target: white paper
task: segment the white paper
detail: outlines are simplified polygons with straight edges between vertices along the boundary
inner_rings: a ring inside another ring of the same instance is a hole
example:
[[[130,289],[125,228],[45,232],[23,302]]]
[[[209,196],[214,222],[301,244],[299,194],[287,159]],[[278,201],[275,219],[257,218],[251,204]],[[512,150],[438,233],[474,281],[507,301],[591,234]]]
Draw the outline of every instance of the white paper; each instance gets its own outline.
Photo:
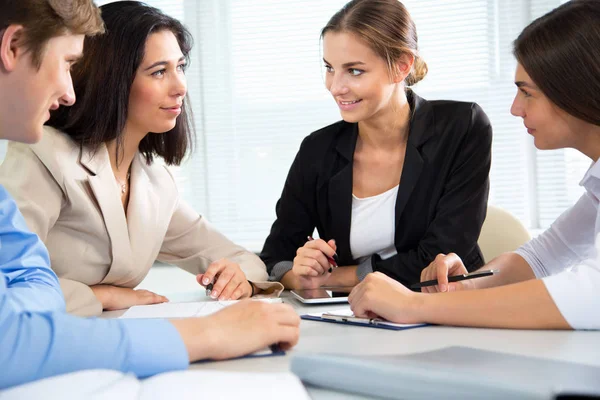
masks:
[[[152,305],[134,306],[130,308],[122,315],[118,318],[177,318],[200,317],[207,316],[219,311],[229,306],[239,302],[238,300],[224,301],[208,300],[210,301],[179,303],[170,303],[170,302]],[[262,301],[272,303],[282,303],[281,298],[270,298],[268,299],[252,300],[255,301]]]
[[[251,400],[279,399],[294,400],[309,400],[310,398],[299,379],[291,373],[253,373],[239,372],[197,371],[189,370],[163,374],[150,378],[143,382],[141,399],[146,400],[171,399],[228,399]]]
[[[110,370],[86,370],[53,377],[11,388],[0,392],[0,400],[43,399],[71,400],[69,399],[108,400],[120,399],[127,400],[187,399],[218,399],[227,398],[249,400],[262,400],[274,398],[283,398],[291,400],[309,400],[310,398],[298,378],[290,373],[254,373],[193,370],[168,372],[140,381],[133,375]]]

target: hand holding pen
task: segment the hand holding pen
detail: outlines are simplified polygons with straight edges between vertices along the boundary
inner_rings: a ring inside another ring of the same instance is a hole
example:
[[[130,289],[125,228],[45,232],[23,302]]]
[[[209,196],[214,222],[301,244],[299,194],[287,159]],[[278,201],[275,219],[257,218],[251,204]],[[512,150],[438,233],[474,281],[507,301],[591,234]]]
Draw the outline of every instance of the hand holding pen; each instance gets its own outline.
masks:
[[[235,300],[252,296],[255,293],[251,283],[247,280],[245,275],[238,264],[226,259],[222,259],[212,263],[203,274],[198,274],[196,278],[199,284],[205,287],[206,291],[206,295],[222,301],[227,300]]]
[[[332,239],[326,242],[322,239],[313,240],[313,238],[309,236],[304,246],[299,248],[293,262],[293,270],[296,275],[308,277],[318,277],[332,272],[333,268],[337,268],[338,262],[335,240]]]

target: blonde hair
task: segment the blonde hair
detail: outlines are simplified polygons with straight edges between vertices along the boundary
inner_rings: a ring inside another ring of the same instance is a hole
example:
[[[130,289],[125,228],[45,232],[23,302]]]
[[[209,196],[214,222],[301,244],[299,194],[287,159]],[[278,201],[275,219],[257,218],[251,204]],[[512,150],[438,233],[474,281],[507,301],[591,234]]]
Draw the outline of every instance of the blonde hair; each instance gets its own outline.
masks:
[[[419,56],[417,32],[415,24],[405,6],[397,0],[352,0],[335,14],[321,31],[321,39],[328,32],[346,32],[354,34],[364,41],[375,53],[387,62],[390,73],[395,74],[396,69],[395,65],[403,55],[410,55],[414,57],[413,68],[405,80],[406,86],[411,86],[422,80],[428,72],[427,63]]]
[[[10,25],[16,24],[23,25],[25,32],[21,45],[32,53],[33,65],[39,68],[41,64],[46,44],[51,38],[70,33],[91,36],[104,33],[104,25],[99,10],[91,0],[0,0],[0,34]]]

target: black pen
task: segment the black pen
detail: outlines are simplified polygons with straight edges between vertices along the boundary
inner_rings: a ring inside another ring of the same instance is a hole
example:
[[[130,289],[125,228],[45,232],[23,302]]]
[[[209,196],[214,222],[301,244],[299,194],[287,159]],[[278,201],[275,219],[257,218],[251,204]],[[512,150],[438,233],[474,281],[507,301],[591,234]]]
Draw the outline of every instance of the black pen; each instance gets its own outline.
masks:
[[[269,348],[273,354],[278,354],[284,352],[279,344],[280,343],[274,343],[276,344],[269,345]]]
[[[493,275],[499,272],[499,270],[484,270],[482,271],[478,271],[466,274],[457,275],[448,277],[448,282],[455,282],[459,281],[472,279],[489,276]],[[435,280],[430,280],[421,282],[410,286],[411,289],[416,289],[431,286],[438,285],[438,279],[433,279]]]
[[[213,288],[213,283],[208,283],[210,284],[206,285],[206,296],[210,296],[211,292]]]

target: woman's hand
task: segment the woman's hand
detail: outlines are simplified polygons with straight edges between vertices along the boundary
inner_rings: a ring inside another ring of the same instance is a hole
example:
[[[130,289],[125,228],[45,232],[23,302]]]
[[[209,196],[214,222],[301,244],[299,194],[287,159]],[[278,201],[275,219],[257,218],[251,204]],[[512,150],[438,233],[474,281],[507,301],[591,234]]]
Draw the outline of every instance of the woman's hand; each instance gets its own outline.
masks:
[[[471,288],[472,282],[468,280],[448,283],[448,277],[458,275],[467,274],[468,272],[459,256],[453,253],[447,254],[449,255],[440,254],[422,271],[420,279],[421,282],[437,279],[438,281],[438,285],[420,288],[423,293],[430,293],[451,291],[462,290]]]
[[[213,299],[217,299],[222,301],[227,300],[234,300],[251,297],[253,289],[245,274],[237,263],[231,261],[226,259],[222,259],[212,263],[208,268],[204,274],[198,274],[196,278],[198,282],[205,287],[212,282],[213,286],[210,295]]]
[[[102,285],[95,285],[90,287],[99,301],[102,303],[103,309],[108,311],[124,309],[138,305],[145,305],[162,303],[170,301],[165,297],[147,290],[136,290],[134,289],[101,284]]]
[[[422,294],[413,292],[398,282],[379,272],[368,274],[366,278],[352,290],[348,299],[352,310],[355,315],[359,317],[374,318],[380,317],[396,323],[417,323],[422,322],[418,313],[418,299]]]
[[[332,266],[327,258],[333,258],[336,253],[337,247],[333,239],[326,242],[320,238],[315,240],[307,241],[305,245],[297,250],[297,254],[293,261],[293,266],[292,270],[285,274],[282,281],[286,287],[298,289],[314,289],[322,286],[330,279]]]

